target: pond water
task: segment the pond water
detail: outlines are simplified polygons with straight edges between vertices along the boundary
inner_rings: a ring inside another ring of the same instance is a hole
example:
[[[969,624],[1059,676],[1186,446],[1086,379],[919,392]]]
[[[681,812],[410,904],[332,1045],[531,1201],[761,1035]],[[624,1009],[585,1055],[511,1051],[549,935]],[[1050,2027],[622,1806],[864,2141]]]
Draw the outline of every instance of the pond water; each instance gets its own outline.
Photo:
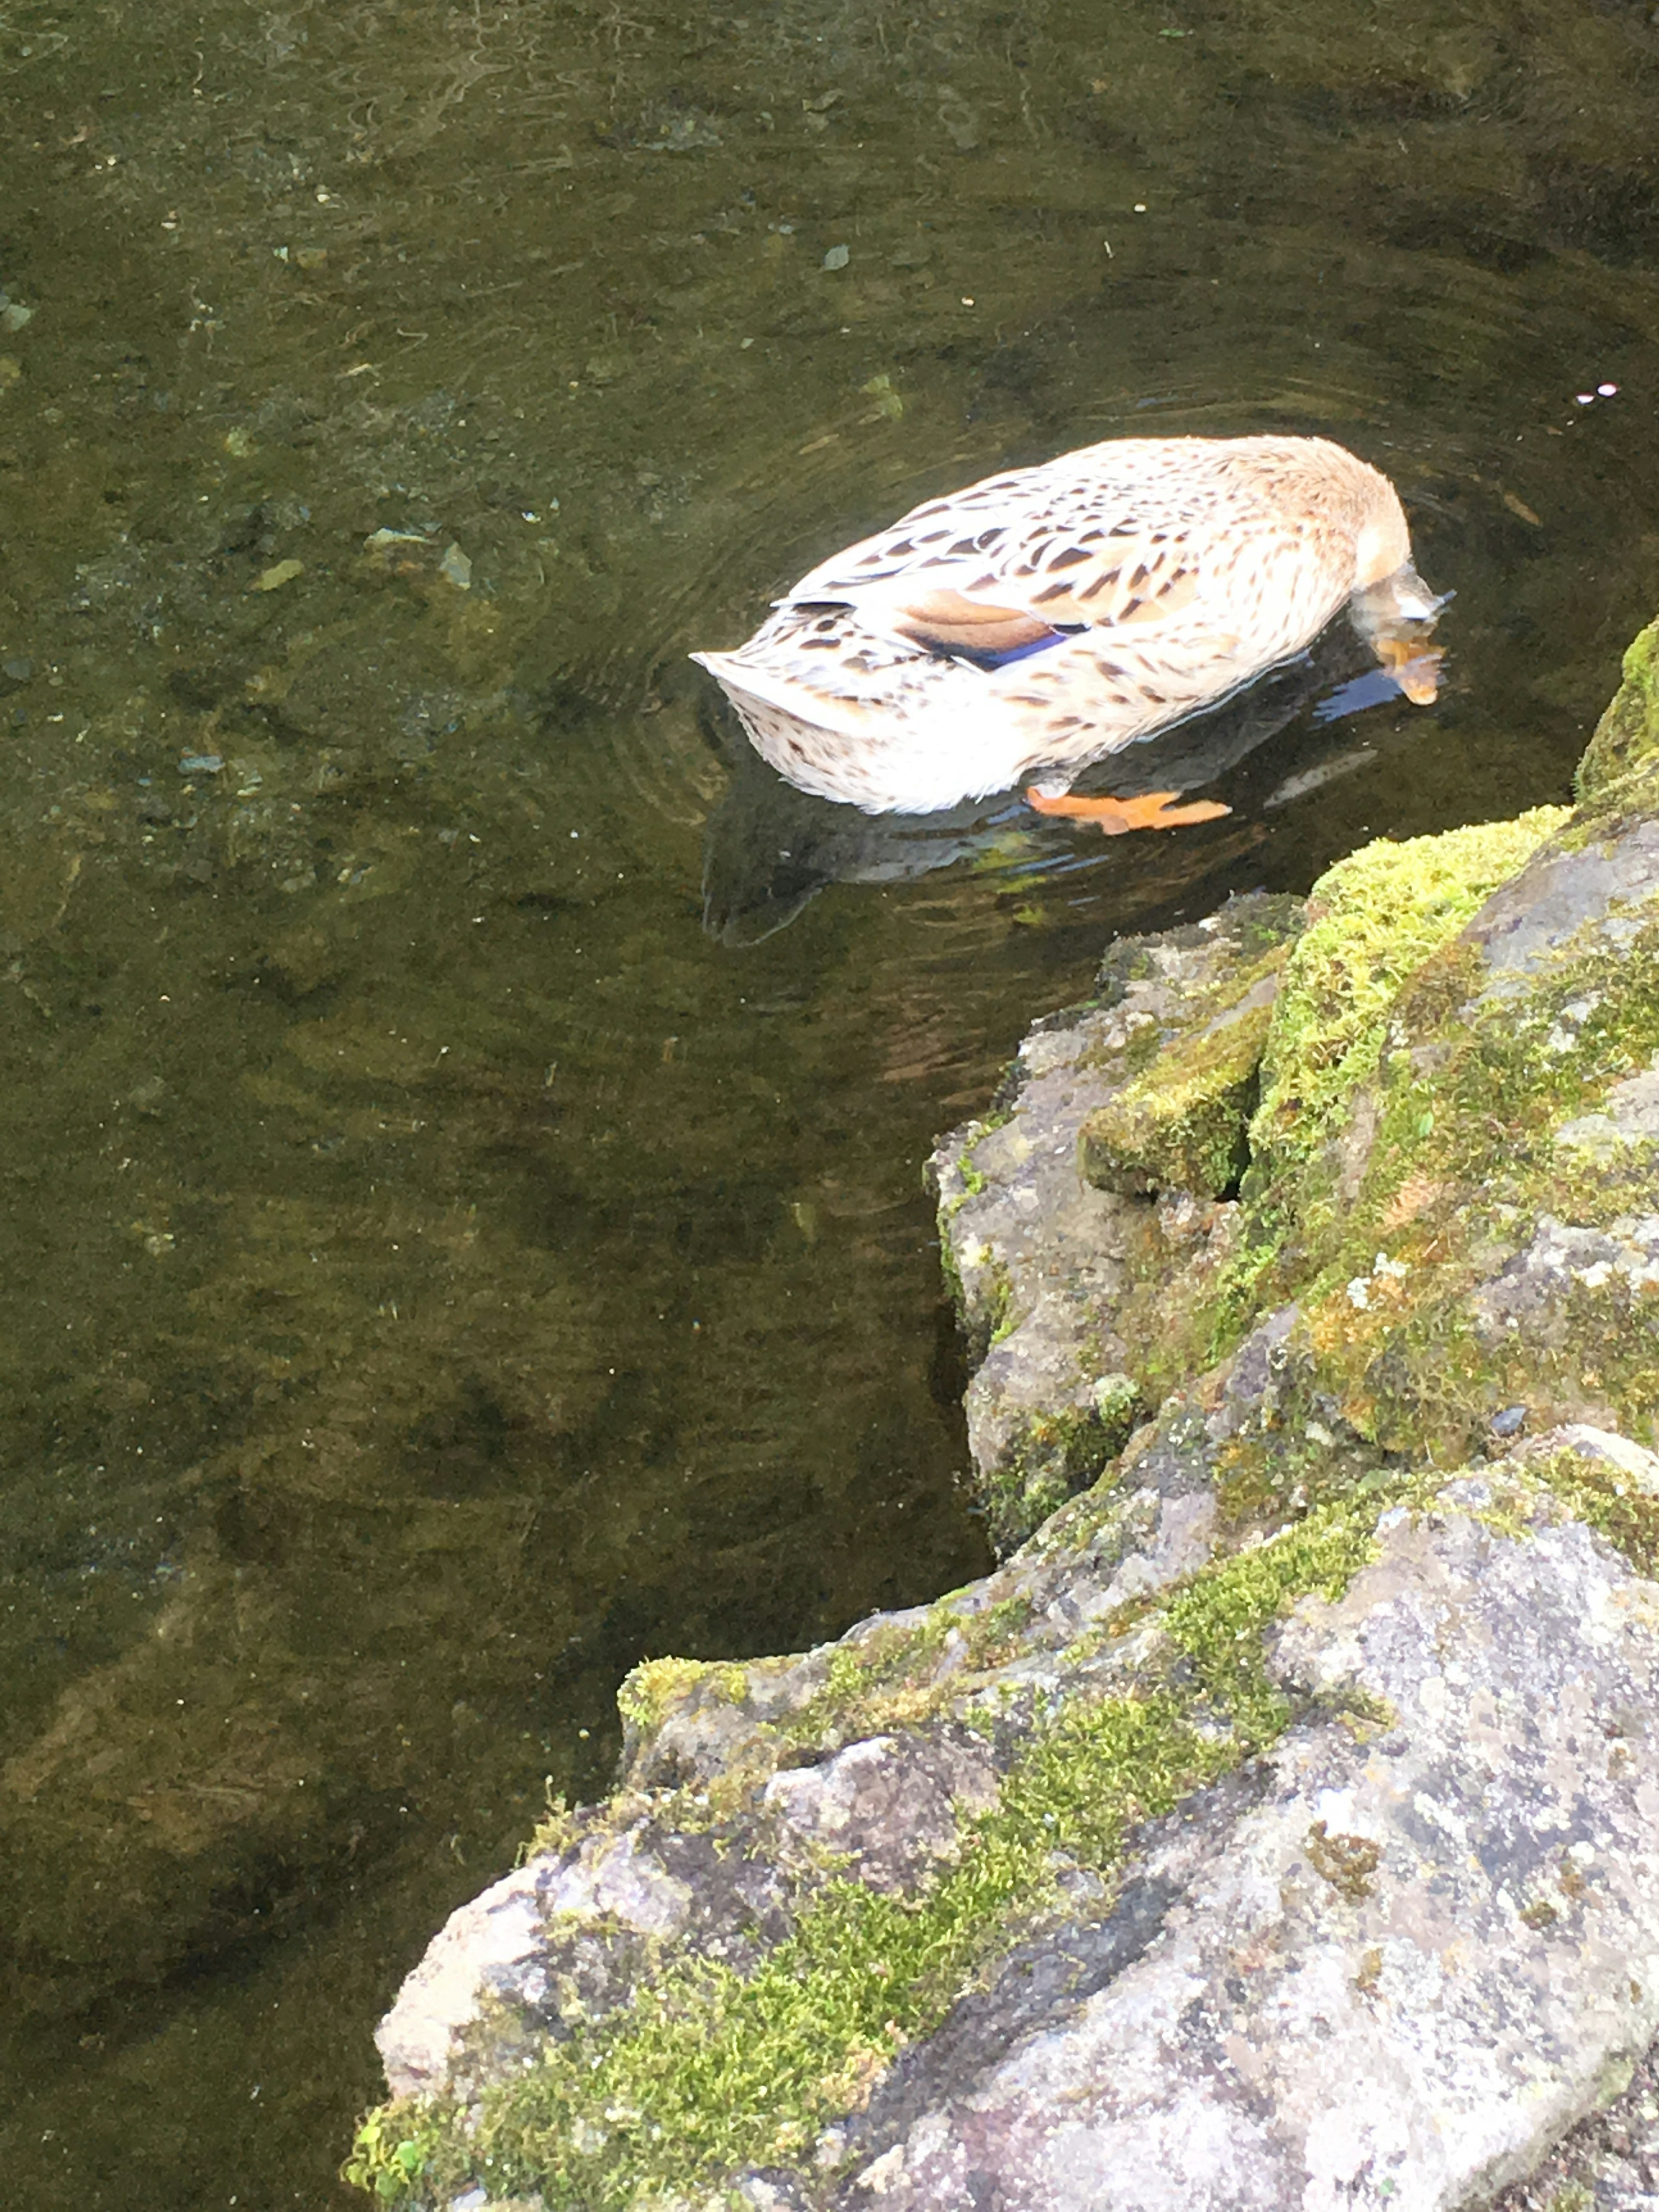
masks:
[[[934,1135],[981,1107],[1030,1018],[1082,993],[1110,934],[1207,911],[1231,889],[1297,887],[1353,844],[1560,799],[1628,638],[1659,601],[1659,22],[1645,0],[966,0],[680,9],[660,0],[295,0],[295,5],[0,3],[0,1013],[9,1079],[0,1095],[0,1837],[7,2196],[36,2208],[328,2205],[355,2112],[376,2094],[371,2025],[446,1911],[507,1867],[550,1791],[595,1795],[616,1758],[615,1685],[641,1655],[791,1649],[983,1571],[982,1538],[958,1495],[960,1376],[919,1169]],[[1182,769],[1235,808],[1200,830],[1109,842],[1011,804],[909,830],[796,809],[745,758],[687,650],[734,643],[810,562],[951,484],[1121,431],[1330,433],[1396,478],[1430,582],[1453,591],[1439,703],[1322,709],[1352,668],[1342,643]]]

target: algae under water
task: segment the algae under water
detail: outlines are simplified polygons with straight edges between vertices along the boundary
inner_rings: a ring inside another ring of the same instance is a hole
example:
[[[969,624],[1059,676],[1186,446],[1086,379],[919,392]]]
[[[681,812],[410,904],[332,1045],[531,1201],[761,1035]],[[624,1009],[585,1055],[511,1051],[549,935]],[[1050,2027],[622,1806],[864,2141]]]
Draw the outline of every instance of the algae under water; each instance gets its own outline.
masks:
[[[981,1106],[1030,1016],[1081,992],[1110,933],[1205,912],[1234,888],[1298,889],[1354,844],[1559,800],[1628,638],[1659,599],[1658,31],[1645,5],[1181,6],[766,4],[684,12],[656,1],[12,5],[0,9],[0,767],[4,1280],[0,1285],[0,1832],[7,2005],[0,2165],[18,2202],[137,2212],[352,2202],[332,2177],[374,2078],[372,2022],[446,1911],[503,1869],[553,1789],[594,1795],[615,1752],[614,1685],[638,1657],[793,1648],[980,1571],[982,1539],[955,1497],[957,1378],[918,1166],[934,1134]],[[1103,842],[1009,807],[927,837],[777,812],[684,654],[744,636],[775,589],[930,492],[1120,431],[1328,433],[1395,477],[1445,614],[1443,699],[1335,720],[1287,695],[1279,737],[1217,772],[1231,817],[1178,836]],[[709,824],[711,873],[731,943],[701,927]]]

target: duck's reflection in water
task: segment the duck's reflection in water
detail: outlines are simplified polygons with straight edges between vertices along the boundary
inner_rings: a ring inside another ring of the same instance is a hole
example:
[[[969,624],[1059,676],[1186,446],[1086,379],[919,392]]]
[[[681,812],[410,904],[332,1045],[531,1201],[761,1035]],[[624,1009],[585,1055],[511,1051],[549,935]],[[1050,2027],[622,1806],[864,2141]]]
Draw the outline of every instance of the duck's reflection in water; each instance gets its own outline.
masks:
[[[1099,836],[1091,826],[1044,821],[1016,791],[930,815],[873,815],[794,789],[753,752],[729,709],[707,700],[705,728],[732,768],[731,784],[707,823],[702,882],[704,928],[729,946],[757,945],[784,927],[830,883],[906,881],[962,861],[1029,866]],[[1214,865],[1218,840],[1237,851],[1239,829],[1375,758],[1374,749],[1357,742],[1348,718],[1399,696],[1392,678],[1376,670],[1370,650],[1345,619],[1332,625],[1312,647],[1214,709],[1105,758],[1079,777],[1075,789],[1128,799],[1155,792],[1199,793],[1225,804],[1230,815],[1215,823],[1159,834],[1191,841],[1195,874]]]

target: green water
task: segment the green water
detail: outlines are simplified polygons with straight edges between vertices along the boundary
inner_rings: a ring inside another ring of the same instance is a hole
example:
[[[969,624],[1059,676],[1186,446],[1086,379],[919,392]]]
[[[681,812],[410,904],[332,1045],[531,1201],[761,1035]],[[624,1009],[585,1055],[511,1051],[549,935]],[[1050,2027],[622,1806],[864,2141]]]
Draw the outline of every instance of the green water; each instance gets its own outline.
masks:
[[[1296,888],[1353,843],[1559,799],[1627,638],[1659,602],[1659,29],[1645,4],[882,6],[437,5],[0,2],[0,1014],[8,1080],[0,1097],[0,1831],[6,2197],[34,2208],[327,2205],[354,2112],[376,2093],[372,2022],[446,1911],[507,1866],[547,1791],[598,1793],[615,1758],[614,1685],[641,1655],[788,1649],[982,1571],[981,1536],[957,1496],[959,1378],[918,1170],[933,1135],[981,1106],[1030,1016],[1079,992],[1105,940],[1259,884]],[[1323,430],[1395,475],[1447,615],[1442,702],[1290,726],[1221,779],[1235,813],[1203,831],[1110,843],[1008,807],[932,846],[812,825],[822,868],[718,942],[702,927],[707,825],[712,882],[767,869],[798,821],[734,765],[690,647],[736,643],[794,574],[927,493],[1117,431]]]

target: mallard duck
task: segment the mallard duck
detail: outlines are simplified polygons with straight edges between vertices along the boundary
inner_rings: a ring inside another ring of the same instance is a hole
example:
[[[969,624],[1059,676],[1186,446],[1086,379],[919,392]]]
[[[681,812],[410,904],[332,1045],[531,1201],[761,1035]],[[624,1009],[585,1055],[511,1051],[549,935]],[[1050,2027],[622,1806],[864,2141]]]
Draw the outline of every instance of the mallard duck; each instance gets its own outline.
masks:
[[[760,754],[798,787],[874,812],[932,813],[1042,775],[1025,797],[1039,810],[1094,820],[1109,831],[1206,819],[1228,811],[1207,801],[1176,807],[1173,792],[1121,801],[1070,798],[1069,785],[1087,765],[1223,699],[1306,647],[1345,605],[1403,692],[1419,704],[1435,697],[1437,653],[1423,642],[1441,604],[1414,571],[1402,505],[1387,477],[1339,446],[1319,437],[1114,439],[915,507],[890,528],[839,553],[804,576],[750,639],[733,652],[693,654],[721,684]]]

